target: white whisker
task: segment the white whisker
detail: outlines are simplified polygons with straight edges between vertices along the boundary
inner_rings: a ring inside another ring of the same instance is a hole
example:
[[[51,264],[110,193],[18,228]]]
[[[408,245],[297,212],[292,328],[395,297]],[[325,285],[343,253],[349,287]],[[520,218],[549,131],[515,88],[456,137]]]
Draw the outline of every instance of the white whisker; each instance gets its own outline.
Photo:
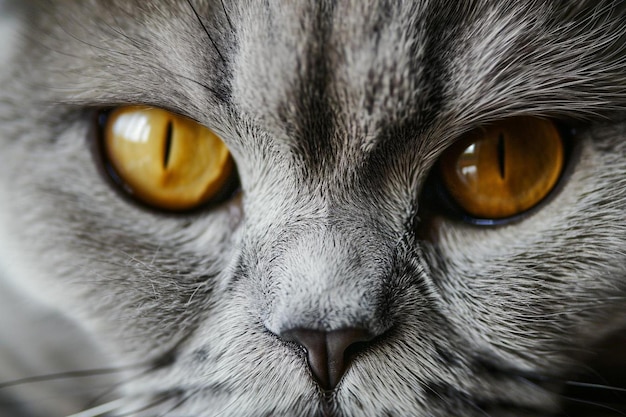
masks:
[[[68,417],[95,417],[102,416],[113,411],[117,410],[126,404],[127,404],[127,399],[122,398],[91,408],[87,410],[82,411],[78,413],[67,416]]]

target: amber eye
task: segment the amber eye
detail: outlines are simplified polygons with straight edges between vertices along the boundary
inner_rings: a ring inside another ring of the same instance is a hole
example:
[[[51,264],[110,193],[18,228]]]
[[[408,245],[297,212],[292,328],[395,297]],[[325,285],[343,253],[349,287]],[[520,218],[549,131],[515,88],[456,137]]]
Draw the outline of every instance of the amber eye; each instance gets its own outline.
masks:
[[[562,139],[559,131],[551,121],[529,117],[519,117],[474,130],[459,140],[443,154],[439,164],[439,168],[443,184],[451,196],[461,208],[471,216],[476,218],[499,219],[511,217],[530,209],[544,199],[555,186],[563,169],[564,151]]]
[[[103,148],[106,161],[111,167],[118,182],[138,199],[157,208],[168,210],[189,210],[208,202],[217,196],[227,184],[235,172],[235,167],[227,147],[217,135],[205,127],[189,119],[158,108],[128,106],[112,110],[104,122],[102,132]]]

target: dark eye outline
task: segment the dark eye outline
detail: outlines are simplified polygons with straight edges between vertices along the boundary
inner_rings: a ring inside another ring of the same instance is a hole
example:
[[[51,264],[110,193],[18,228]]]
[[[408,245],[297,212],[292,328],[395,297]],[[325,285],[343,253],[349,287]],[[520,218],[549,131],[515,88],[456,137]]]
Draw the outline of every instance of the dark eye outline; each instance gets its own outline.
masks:
[[[559,132],[564,145],[564,164],[556,184],[537,204],[524,211],[509,217],[495,219],[489,218],[482,218],[471,215],[461,208],[448,191],[439,174],[439,159],[433,166],[420,196],[421,206],[425,205],[429,211],[453,220],[480,227],[498,227],[518,222],[530,216],[540,210],[556,196],[562,189],[576,164],[580,152],[575,138],[578,134],[578,128],[573,124],[553,121]]]
[[[227,181],[216,195],[194,207],[188,209],[176,210],[158,207],[149,203],[138,197],[131,187],[122,179],[106,156],[106,152],[103,134],[107,120],[112,111],[119,107],[123,107],[128,105],[121,105],[97,109],[93,111],[89,135],[91,146],[92,157],[99,173],[112,190],[125,201],[141,209],[157,214],[172,216],[185,216],[197,214],[212,210],[224,203],[232,200],[241,193],[241,185],[236,161],[233,160],[234,168]],[[163,110],[170,111],[168,108]],[[157,107],[148,105],[148,107]]]

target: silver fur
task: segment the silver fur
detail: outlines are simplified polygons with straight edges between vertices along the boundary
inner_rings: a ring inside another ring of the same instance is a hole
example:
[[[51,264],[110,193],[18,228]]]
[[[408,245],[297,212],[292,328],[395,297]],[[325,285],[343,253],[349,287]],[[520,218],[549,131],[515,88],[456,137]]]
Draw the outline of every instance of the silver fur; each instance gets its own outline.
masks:
[[[0,68],[0,269],[8,281],[81,323],[115,366],[142,363],[149,371],[139,375],[120,374],[118,412],[141,416],[332,416],[336,417],[429,416],[534,416],[558,410],[560,386],[549,389],[519,376],[530,373],[566,379],[596,342],[626,325],[626,6],[620,1],[386,1],[364,0],[263,2],[191,0],[210,33],[205,33],[187,1],[18,1],[10,10],[23,28],[9,59]],[[569,168],[558,191],[538,210],[510,225],[482,228],[422,210],[421,190],[439,154],[462,133],[487,122],[523,114],[578,122]],[[143,103],[174,110],[218,131],[235,155],[243,192],[220,206],[180,217],[148,211],[123,198],[103,179],[92,154],[95,110],[127,103]],[[327,331],[358,324],[381,336],[356,357],[336,391],[326,396],[311,377],[303,350],[275,336],[288,328],[305,326]]]

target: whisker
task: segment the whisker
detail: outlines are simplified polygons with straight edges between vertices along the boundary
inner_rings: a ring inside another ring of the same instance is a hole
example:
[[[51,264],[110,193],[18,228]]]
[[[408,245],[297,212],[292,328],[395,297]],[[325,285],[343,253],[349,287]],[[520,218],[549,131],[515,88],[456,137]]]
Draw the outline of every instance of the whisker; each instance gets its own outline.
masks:
[[[570,407],[567,402],[585,405],[610,411],[626,417],[626,413],[623,408],[615,408],[615,405],[626,404],[626,402],[623,398],[617,397],[615,399],[620,401],[602,402],[595,400],[585,399],[565,394],[558,387],[573,387],[585,389],[591,389],[596,392],[607,393],[626,393],[626,388],[579,381],[567,380],[551,376],[535,374],[528,372],[512,372],[512,374],[545,391],[558,395],[563,401],[564,410],[568,410]],[[586,412],[579,413],[579,406],[575,406],[575,415],[593,415]],[[555,385],[550,388],[547,383]],[[565,415],[570,416],[568,411]]]
[[[189,393],[191,394],[185,396],[181,398],[181,400],[175,403],[172,407],[165,411],[157,417],[167,417],[171,412],[180,407],[189,400],[192,396],[196,394],[197,393]]]
[[[192,10],[197,19],[214,48],[224,64],[228,63],[220,51],[217,45],[206,26],[205,25],[202,20],[196,9],[191,2],[191,0],[187,0],[187,2]]]
[[[222,94],[201,81],[179,73],[174,72],[173,70],[169,69],[162,65],[149,64],[142,60],[142,65],[150,69],[158,69],[170,75],[174,78],[179,78],[193,83],[202,87],[213,94],[216,97],[221,98]],[[138,45],[136,40],[120,29],[110,26],[109,29],[115,34],[122,37],[128,41],[127,44],[142,52],[141,45]],[[125,56],[129,53],[124,53],[116,50],[106,49],[108,52]],[[162,245],[159,245],[149,265],[153,265],[157,255]]]
[[[438,398],[451,412],[460,405],[466,406],[487,417],[507,411],[515,411],[519,413],[524,413],[535,416],[547,416],[554,417],[554,410],[544,405],[521,402],[504,398],[493,397],[480,393],[476,393],[467,391],[446,383],[428,383],[421,386],[425,389]]]
[[[146,369],[128,378],[123,381],[118,382],[114,384],[110,387],[87,403],[84,408],[87,409],[93,407],[102,400],[114,392],[120,387],[138,378],[147,374],[154,369]]]
[[[127,370],[138,369],[148,366],[145,362],[140,364],[135,364],[126,366],[106,368],[100,368],[83,370],[69,371],[29,377],[19,379],[0,383],[0,389],[4,389],[24,384],[42,382],[63,379],[88,377],[102,375],[119,373]]]
[[[593,406],[594,407],[600,408],[611,411],[623,416],[626,416],[626,413],[618,409],[617,409],[605,404],[587,400],[564,396],[562,395],[561,397],[569,401]]]
[[[565,381],[564,383],[565,385],[578,387],[595,389],[611,391],[622,392],[626,393],[626,388],[612,386],[600,384],[575,381]]]
[[[561,377],[508,367],[504,368],[495,364],[480,360],[479,362],[483,369],[497,377],[504,376],[516,378],[548,393],[558,396],[561,400],[561,410],[559,416],[586,416],[597,415],[593,410],[601,409],[615,413],[610,415],[617,415],[626,416],[626,412],[621,405],[626,403],[616,394],[626,392],[625,388],[596,383],[572,380],[567,380]],[[592,390],[591,395],[571,393],[566,389],[574,387],[583,390]],[[618,401],[608,401],[598,398],[600,394],[609,394],[614,393]]]
[[[219,0],[221,1],[222,8],[224,12],[224,14],[230,27],[232,32],[235,33],[234,26],[226,9],[225,4],[223,0]]]
[[[82,411],[77,413],[66,417],[95,417],[104,415],[122,407],[126,403],[127,399],[122,398],[91,408]]]

